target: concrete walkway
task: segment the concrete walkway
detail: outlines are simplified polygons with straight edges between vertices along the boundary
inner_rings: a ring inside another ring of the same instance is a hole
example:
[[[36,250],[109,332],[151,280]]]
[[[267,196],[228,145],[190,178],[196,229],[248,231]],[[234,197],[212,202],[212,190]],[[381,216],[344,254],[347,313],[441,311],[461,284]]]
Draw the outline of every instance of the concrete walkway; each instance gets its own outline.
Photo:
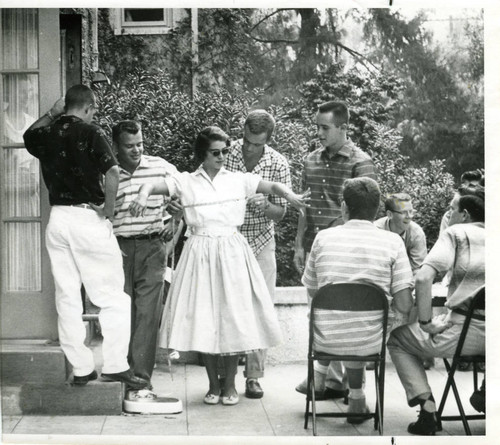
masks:
[[[266,395],[260,401],[244,398],[244,380],[240,366],[237,378],[237,388],[240,393],[240,403],[235,406],[210,406],[203,404],[203,398],[208,388],[208,383],[204,367],[199,366],[179,364],[173,366],[171,375],[166,365],[159,365],[155,372],[153,383],[158,395],[178,397],[182,400],[184,408],[182,413],[175,415],[137,415],[123,414],[119,416],[8,416],[2,418],[3,443],[91,443],[97,439],[106,444],[166,443],[173,444],[189,436],[193,441],[200,436],[218,436],[215,442],[236,444],[276,442],[270,436],[279,437],[286,443],[305,443],[305,437],[312,437],[312,424],[307,431],[303,427],[303,416],[306,398],[293,389],[306,375],[306,363],[269,366],[261,382]],[[390,437],[410,435],[406,432],[406,426],[417,418],[417,410],[406,405],[403,389],[392,364],[388,363],[386,375],[384,435]],[[344,419],[318,418],[318,436],[336,436],[335,443],[343,443],[353,436],[376,436],[372,419],[358,426],[348,425]],[[457,372],[457,380],[466,412],[474,412],[468,401],[472,388],[472,372]],[[437,366],[428,372],[431,385],[438,401],[441,395],[445,379],[445,369],[441,360],[437,360]],[[464,435],[461,422],[445,422],[439,436]],[[374,393],[373,372],[367,372],[367,398],[370,408],[374,410]],[[319,410],[345,410],[346,406],[340,402],[324,401],[317,404]],[[485,421],[471,421],[470,425],[474,435],[485,435]],[[450,411],[456,409],[454,400],[450,397],[448,407]],[[381,443],[390,443],[388,438]],[[289,436],[302,436],[294,439]],[[406,438],[402,443],[408,443]]]

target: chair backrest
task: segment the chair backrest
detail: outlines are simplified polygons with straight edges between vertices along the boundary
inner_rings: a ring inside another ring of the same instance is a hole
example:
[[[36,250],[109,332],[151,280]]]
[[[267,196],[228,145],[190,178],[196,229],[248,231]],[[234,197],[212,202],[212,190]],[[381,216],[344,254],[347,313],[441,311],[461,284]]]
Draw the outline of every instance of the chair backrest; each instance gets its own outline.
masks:
[[[309,340],[309,354],[314,350],[337,355],[348,355],[354,351],[354,355],[369,355],[380,353],[381,347],[385,351],[385,340],[387,331],[388,301],[383,290],[373,285],[361,283],[338,283],[326,285],[318,290],[311,302]]]
[[[458,360],[461,355],[463,346],[466,338],[470,323],[476,310],[485,310],[485,285],[484,287],[479,288],[473,296],[470,303],[458,342],[456,350],[454,355],[454,359]]]
[[[484,310],[485,308],[485,286],[482,286],[476,293],[473,297],[471,303],[471,304],[469,309],[473,312],[475,310]]]
[[[328,284],[319,289],[312,301],[312,307],[324,309],[347,311],[364,311],[383,310],[388,307],[387,299],[384,293],[380,288],[370,284],[360,283],[337,283],[335,284]]]

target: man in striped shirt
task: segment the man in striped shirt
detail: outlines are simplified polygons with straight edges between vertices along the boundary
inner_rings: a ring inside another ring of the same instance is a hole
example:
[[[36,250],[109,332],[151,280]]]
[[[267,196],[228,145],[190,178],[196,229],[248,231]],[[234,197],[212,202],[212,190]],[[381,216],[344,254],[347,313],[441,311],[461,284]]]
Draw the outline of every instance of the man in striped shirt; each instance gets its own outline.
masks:
[[[133,217],[129,211],[129,205],[137,195],[140,186],[146,183],[156,183],[177,172],[176,167],[159,157],[144,155],[143,138],[140,124],[129,120],[120,122],[113,127],[113,147],[117,155],[120,169],[120,181],[116,200],[113,227],[123,255],[123,264],[125,276],[125,292],[130,295],[132,303],[131,335],[128,359],[135,374],[147,380],[151,389],[151,378],[155,362],[158,329],[161,312],[165,270],[167,260],[164,240],[171,235],[170,223],[165,225],[164,220],[169,216],[166,211],[167,200],[163,195],[153,196],[148,200],[148,206],[142,217]]]
[[[307,156],[304,162],[303,179],[303,190],[309,188],[311,192],[310,207],[306,208],[306,214],[299,213],[298,226],[295,247],[294,264],[299,273],[303,272],[306,259],[316,235],[320,231],[332,225],[342,224],[341,209],[340,205],[343,184],[346,179],[365,176],[377,180],[376,169],[370,156],[354,145],[352,141],[346,137],[349,123],[349,111],[345,103],[332,101],[320,105],[316,116],[317,132],[322,148],[318,148]],[[329,367],[326,389],[323,398],[340,398],[345,396],[345,385],[341,363],[332,362]],[[299,385],[296,390],[305,394],[305,385]]]
[[[392,309],[408,314],[413,304],[411,289],[413,284],[412,273],[405,247],[401,237],[392,232],[380,230],[372,223],[378,211],[380,192],[377,182],[370,178],[362,177],[346,180],[344,184],[341,211],[345,224],[330,228],[319,232],[314,241],[302,279],[310,298],[314,298],[318,289],[330,283],[354,282],[372,284],[377,286],[383,290],[390,304],[389,319],[393,318]],[[370,318],[358,321],[364,326],[354,333],[351,326],[345,332],[337,328],[330,347],[338,354],[346,353],[364,355],[376,352],[365,336],[370,329]],[[365,363],[359,362],[344,362],[349,383],[349,413],[367,413],[366,399],[362,387]],[[315,371],[319,388],[324,387],[328,362],[315,363]],[[364,418],[348,418],[349,423],[360,423]]]

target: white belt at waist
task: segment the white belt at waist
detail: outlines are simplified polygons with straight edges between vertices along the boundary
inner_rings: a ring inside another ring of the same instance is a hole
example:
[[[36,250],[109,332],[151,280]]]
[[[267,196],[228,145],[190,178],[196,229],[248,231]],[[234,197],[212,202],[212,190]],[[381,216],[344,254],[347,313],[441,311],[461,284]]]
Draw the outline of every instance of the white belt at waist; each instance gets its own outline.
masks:
[[[238,227],[234,226],[216,226],[214,227],[191,227],[191,234],[201,236],[216,236],[214,237],[223,236],[231,236],[239,232]]]

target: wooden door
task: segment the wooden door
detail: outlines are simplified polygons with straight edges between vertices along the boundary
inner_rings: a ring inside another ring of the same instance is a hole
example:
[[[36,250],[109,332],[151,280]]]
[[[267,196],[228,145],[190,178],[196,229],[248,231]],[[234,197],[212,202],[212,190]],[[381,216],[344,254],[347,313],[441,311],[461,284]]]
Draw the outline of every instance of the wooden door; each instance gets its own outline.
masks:
[[[0,118],[0,242],[1,248],[0,287],[0,339],[57,339],[57,319],[54,301],[54,287],[50,270],[50,264],[45,246],[45,232],[50,210],[47,192],[42,181],[39,162],[25,150],[22,138],[23,131],[41,115],[45,113],[61,95],[60,42],[59,9],[47,9],[25,8],[20,9],[6,8],[0,10],[0,90],[2,94],[2,112]]]

